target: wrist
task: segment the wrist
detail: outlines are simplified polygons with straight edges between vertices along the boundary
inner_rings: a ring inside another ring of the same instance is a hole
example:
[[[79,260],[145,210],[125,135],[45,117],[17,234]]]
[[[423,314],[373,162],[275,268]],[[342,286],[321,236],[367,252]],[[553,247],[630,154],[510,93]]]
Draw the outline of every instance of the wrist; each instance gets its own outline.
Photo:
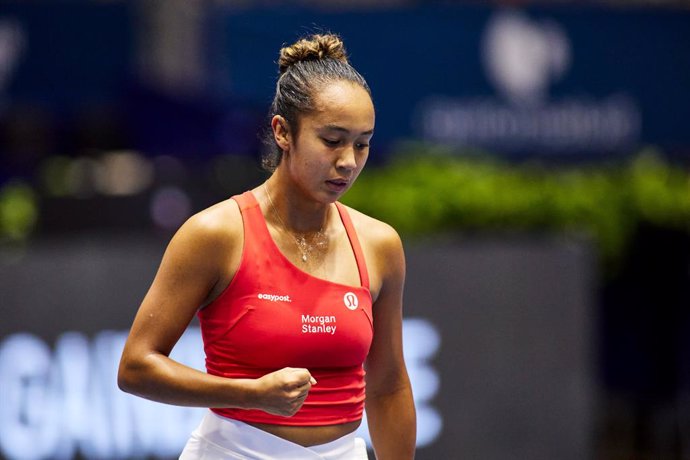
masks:
[[[235,392],[238,396],[235,404],[237,408],[244,409],[257,409],[259,405],[260,384],[258,379],[237,379],[233,382],[235,385]]]

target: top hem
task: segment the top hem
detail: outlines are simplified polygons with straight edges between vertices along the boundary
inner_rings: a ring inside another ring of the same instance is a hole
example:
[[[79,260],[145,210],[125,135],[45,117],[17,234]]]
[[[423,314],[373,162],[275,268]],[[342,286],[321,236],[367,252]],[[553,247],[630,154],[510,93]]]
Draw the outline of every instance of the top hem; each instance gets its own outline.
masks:
[[[272,416],[266,412],[268,418],[248,416],[250,417],[237,416],[237,412],[228,413],[221,409],[217,409],[211,408],[210,410],[217,415],[230,419],[246,423],[257,423],[269,425],[286,426],[299,426],[308,427],[340,425],[355,422],[362,421],[363,416],[344,418],[336,418],[325,420],[322,419],[309,421],[305,420],[294,420],[294,417],[288,417]]]

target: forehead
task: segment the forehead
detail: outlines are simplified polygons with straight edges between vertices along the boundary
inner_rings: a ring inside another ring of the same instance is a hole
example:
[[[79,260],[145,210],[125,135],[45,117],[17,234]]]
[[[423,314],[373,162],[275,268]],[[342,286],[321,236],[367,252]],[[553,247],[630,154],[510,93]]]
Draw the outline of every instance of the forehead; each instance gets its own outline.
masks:
[[[331,124],[345,127],[353,131],[365,132],[374,129],[375,113],[371,98],[365,89],[357,84],[347,81],[338,81],[324,84],[314,95],[314,102],[315,110],[307,116],[315,124]]]

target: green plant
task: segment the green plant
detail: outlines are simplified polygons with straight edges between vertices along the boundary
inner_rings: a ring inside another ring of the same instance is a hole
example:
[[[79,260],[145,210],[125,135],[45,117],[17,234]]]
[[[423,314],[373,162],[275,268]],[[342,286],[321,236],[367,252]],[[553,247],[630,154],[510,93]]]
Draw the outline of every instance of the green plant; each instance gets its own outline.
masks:
[[[550,167],[532,161],[520,164],[510,164],[485,155],[451,155],[439,148],[417,147],[397,155],[386,166],[365,170],[343,201],[392,225],[403,235],[410,237],[453,231],[505,231],[585,233],[595,241],[605,262],[609,264],[617,262],[637,224],[646,221],[665,227],[682,228],[690,232],[690,174],[681,168],[669,166],[656,151],[647,150],[620,164],[598,164]]]
[[[0,187],[0,240],[21,241],[29,237],[36,223],[38,215],[38,211],[35,194],[29,185],[19,181],[13,181]]]

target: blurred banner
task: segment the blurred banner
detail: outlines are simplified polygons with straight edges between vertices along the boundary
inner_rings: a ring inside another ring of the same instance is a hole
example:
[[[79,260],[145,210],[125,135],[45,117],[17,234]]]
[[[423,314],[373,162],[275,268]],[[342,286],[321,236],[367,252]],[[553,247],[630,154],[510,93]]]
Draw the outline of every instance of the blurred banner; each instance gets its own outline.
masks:
[[[467,7],[426,7],[401,10],[328,14],[309,11],[252,11],[241,13],[216,14],[212,19],[225,38],[216,58],[212,60],[219,87],[225,91],[244,94],[268,104],[275,77],[278,44],[292,42],[298,35],[317,30],[331,30],[342,34],[354,64],[371,84],[377,110],[376,143],[388,144],[398,138],[418,138],[459,147],[477,147],[510,154],[601,154],[627,152],[642,144],[653,143],[669,150],[690,150],[690,133],[682,123],[690,114],[690,12],[671,11],[607,9],[576,7],[513,9]]]
[[[484,459],[579,460],[593,457],[595,386],[593,360],[592,260],[587,246],[542,238],[536,240],[453,242],[417,245],[407,248],[408,271],[405,306],[404,351],[418,410],[418,459],[480,458]],[[160,240],[137,238],[80,238],[40,241],[24,252],[0,251],[0,458],[16,460],[72,459],[176,458],[204,411],[153,403],[121,392],[116,385],[117,367],[129,326],[153,276],[164,246]],[[203,345],[195,321],[173,350],[172,357],[194,367],[204,369]]]
[[[483,6],[445,6],[329,12],[317,9],[246,9],[172,0],[165,2],[118,3],[110,4],[75,2],[10,2],[0,10],[0,110],[24,104],[56,111],[75,111],[103,102],[123,108],[122,119],[133,147],[148,151],[186,154],[251,153],[257,149],[256,134],[274,92],[279,46],[310,32],[329,30],[342,34],[353,63],[370,82],[377,108],[376,152],[386,152],[398,139],[420,139],[460,147],[473,147],[510,155],[578,155],[601,156],[627,153],[643,144],[654,144],[671,153],[689,153],[690,133],[682,124],[690,115],[690,11],[569,6],[514,9]]]

